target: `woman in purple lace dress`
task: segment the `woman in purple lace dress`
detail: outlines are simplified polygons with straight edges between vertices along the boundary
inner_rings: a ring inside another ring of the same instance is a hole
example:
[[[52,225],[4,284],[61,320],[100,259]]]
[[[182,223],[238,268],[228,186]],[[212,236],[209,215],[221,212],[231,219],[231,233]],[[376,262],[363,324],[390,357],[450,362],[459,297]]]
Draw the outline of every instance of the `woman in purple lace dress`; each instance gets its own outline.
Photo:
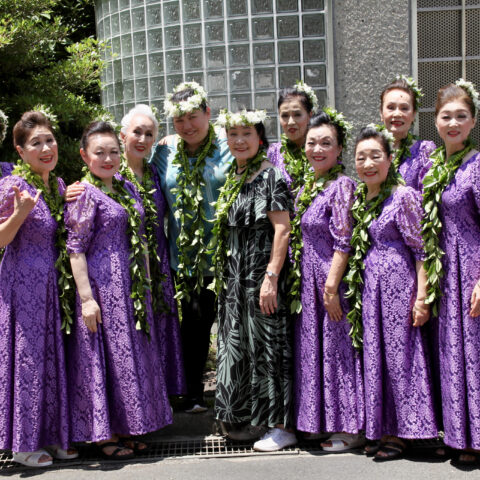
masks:
[[[421,91],[417,88],[413,79],[401,76],[389,84],[384,88],[380,96],[381,105],[380,110],[381,119],[385,126],[394,136],[394,146],[396,150],[393,162],[395,167],[404,179],[407,186],[413,187],[416,191],[421,191],[423,178],[431,164],[429,157],[435,148],[434,142],[417,140],[410,131],[413,125],[420,103]]]
[[[321,445],[328,451],[341,451],[357,447],[364,443],[364,437],[358,433],[364,428],[364,406],[361,358],[352,345],[349,335],[350,326],[345,316],[349,306],[343,296],[345,290],[341,282],[348,260],[353,219],[350,211],[353,201],[355,182],[343,174],[340,166],[342,146],[346,144],[347,129],[344,122],[339,122],[335,116],[323,112],[311,118],[307,134],[305,148],[306,156],[315,173],[316,179],[328,179],[317,195],[314,186],[308,182],[297,197],[297,209],[300,201],[305,204],[300,226],[303,245],[301,260],[301,298],[302,310],[295,324],[295,417],[297,429],[315,434],[322,432],[338,432]],[[305,195],[305,188],[310,188],[312,194]]]
[[[155,208],[155,216],[156,224],[152,225],[155,232],[159,262],[159,274],[164,276],[163,281],[155,280],[161,283],[159,292],[152,292],[164,298],[157,298],[159,305],[159,311],[155,315],[159,345],[162,357],[162,362],[167,388],[169,395],[178,395],[184,393],[186,388],[183,367],[183,360],[177,306],[169,262],[168,245],[164,230],[163,222],[166,212],[167,204],[161,189],[159,176],[155,165],[146,163],[146,159],[149,155],[158,132],[158,122],[149,106],[140,104],[131,109],[122,120],[122,129],[120,135],[125,147],[125,155],[126,161],[119,172],[125,177],[132,181],[139,191],[145,206],[145,196],[149,196]],[[143,180],[148,172],[154,192],[150,194]],[[169,310],[162,313],[162,309]]]
[[[459,461],[465,464],[477,463],[480,458],[480,321],[480,209],[480,154],[469,137],[475,124],[479,106],[474,104],[473,87],[459,80],[466,88],[451,84],[439,90],[436,105],[435,121],[439,135],[445,144],[432,154],[433,165],[424,180],[426,192],[442,196],[438,205],[441,230],[439,236],[435,231],[435,237],[439,237],[439,246],[446,254],[440,257],[443,273],[440,285],[441,294],[438,319],[434,319],[436,330],[442,404],[445,444],[461,451]],[[439,172],[449,175],[448,183],[440,188],[430,182],[430,175]],[[430,235],[424,233],[426,243]]]
[[[302,83],[293,87],[285,88],[281,91],[278,102],[279,121],[284,132],[281,136],[281,141],[270,145],[267,154],[269,161],[281,171],[293,196],[297,193],[299,188],[303,185],[305,169],[310,168],[304,150],[305,139],[308,123],[314,111],[317,101],[315,94],[307,85]]]
[[[55,245],[58,225],[47,204],[46,197],[55,195],[54,188],[58,189],[57,195],[63,195],[65,186],[62,180],[51,176],[58,159],[57,144],[49,121],[40,112],[26,112],[13,129],[14,144],[24,163],[14,175],[7,176],[0,181],[0,246],[6,246],[0,269],[0,415],[0,449],[13,450],[13,460],[28,466],[42,467],[52,465],[52,458],[75,458],[78,454],[73,450],[68,450],[69,430],[66,371],[61,317],[58,293],[58,273],[55,266],[59,253]]]
[[[362,305],[365,398],[366,410],[366,437],[371,440],[381,439],[379,450],[375,455],[377,461],[394,459],[402,455],[407,445],[406,439],[421,439],[437,437],[438,431],[434,409],[429,361],[425,333],[421,327],[429,319],[429,307],[425,304],[426,294],[426,274],[423,266],[424,254],[421,233],[422,206],[419,193],[412,188],[399,185],[392,164],[391,145],[386,136],[388,132],[379,133],[375,128],[367,127],[362,129],[356,142],[355,155],[356,170],[361,181],[356,193],[357,199],[352,210],[356,219],[356,224],[353,235],[365,238],[367,253],[362,255],[361,242],[356,238],[350,269],[355,264],[354,260],[357,254],[364,265],[363,280],[364,284],[362,298],[352,298],[352,306],[361,299]],[[377,448],[367,445],[366,454],[372,454]],[[368,237],[362,234],[365,230],[358,232],[358,227],[367,229]],[[367,219],[366,215],[373,216],[373,221]]]
[[[104,122],[94,122],[85,130],[81,143],[81,154],[90,171],[84,179],[85,190],[77,201],[68,204],[65,219],[69,235],[67,245],[77,289],[77,321],[73,328],[68,347],[69,387],[72,437],[74,441],[97,441],[102,454],[113,459],[125,459],[132,456],[133,451],[144,450],[146,446],[131,439],[119,443],[119,437],[142,434],[159,429],[171,422],[171,410],[168,401],[155,322],[153,322],[150,295],[136,299],[146,316],[144,324],[136,325],[139,314],[130,295],[134,284],[138,285],[138,276],[132,277],[129,269],[131,246],[143,230],[143,210],[138,193],[130,183],[113,178],[120,166],[120,149],[118,140],[111,126]],[[129,233],[128,224],[137,220],[139,211],[141,223],[134,226],[134,233]],[[145,259],[133,257],[142,264]],[[135,200],[134,207],[130,203],[131,198]]]

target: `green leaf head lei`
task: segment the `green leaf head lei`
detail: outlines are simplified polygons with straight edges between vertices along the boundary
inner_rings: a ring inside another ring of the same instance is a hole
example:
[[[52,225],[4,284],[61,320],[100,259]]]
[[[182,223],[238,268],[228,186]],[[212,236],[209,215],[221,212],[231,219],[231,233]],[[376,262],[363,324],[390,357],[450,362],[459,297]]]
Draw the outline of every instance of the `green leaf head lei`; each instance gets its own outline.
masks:
[[[62,196],[59,192],[57,176],[50,172],[48,182],[50,192],[47,190],[41,176],[33,172],[30,165],[20,160],[12,172],[12,174],[23,178],[28,183],[40,191],[50,211],[51,216],[57,223],[56,238],[55,245],[59,255],[55,263],[55,266],[59,273],[58,281],[59,293],[59,300],[61,308],[62,322],[61,328],[68,334],[71,332],[71,327],[73,323],[73,317],[75,305],[75,286],[66,245],[67,233],[64,221],[64,201]]]
[[[129,267],[132,285],[130,296],[133,301],[134,313],[137,330],[141,330],[150,338],[150,326],[147,319],[147,310],[145,302],[147,291],[151,289],[151,282],[147,275],[146,265],[146,261],[148,253],[146,236],[140,233],[142,229],[142,219],[140,213],[135,207],[136,201],[129,193],[124,185],[124,180],[113,177],[112,184],[114,191],[110,191],[101,179],[90,172],[85,165],[83,169],[84,176],[82,180],[96,187],[119,204],[126,210],[128,215],[127,230],[127,234],[130,240],[130,263]]]
[[[359,183],[355,192],[355,200],[351,210],[355,222],[351,240],[352,254],[349,258],[348,265],[348,272],[344,279],[348,288],[345,295],[350,301],[350,310],[347,314],[347,319],[351,325],[349,334],[352,339],[353,346],[358,349],[362,348],[363,342],[362,313],[362,304],[364,259],[370,247],[371,241],[368,230],[374,220],[381,214],[385,200],[391,195],[393,186],[406,184],[396,171],[392,161],[385,181],[381,184],[379,195],[367,201],[368,186],[363,182]],[[360,134],[367,129],[373,130],[384,137],[389,144],[389,149],[393,152],[393,135],[381,126],[370,124]],[[372,131],[372,135],[361,139],[371,138],[375,136]]]

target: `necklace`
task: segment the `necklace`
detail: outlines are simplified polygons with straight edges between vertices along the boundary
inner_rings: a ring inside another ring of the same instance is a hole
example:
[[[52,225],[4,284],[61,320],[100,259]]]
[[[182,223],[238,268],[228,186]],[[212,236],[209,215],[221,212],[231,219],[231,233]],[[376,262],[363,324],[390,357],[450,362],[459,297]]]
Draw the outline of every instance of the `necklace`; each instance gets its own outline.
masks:
[[[405,159],[411,156],[410,148],[413,144],[415,142],[416,138],[412,133],[408,132],[407,137],[401,140],[399,147],[395,152],[395,156],[393,162],[394,167],[397,172],[404,159]]]
[[[290,141],[286,135],[282,133],[281,138],[281,148],[280,150],[284,160],[284,166],[292,181],[291,187],[292,193],[295,196],[299,189],[303,185],[303,181],[306,175],[306,172],[310,171],[309,164],[305,155],[304,149],[297,146],[294,142]]]

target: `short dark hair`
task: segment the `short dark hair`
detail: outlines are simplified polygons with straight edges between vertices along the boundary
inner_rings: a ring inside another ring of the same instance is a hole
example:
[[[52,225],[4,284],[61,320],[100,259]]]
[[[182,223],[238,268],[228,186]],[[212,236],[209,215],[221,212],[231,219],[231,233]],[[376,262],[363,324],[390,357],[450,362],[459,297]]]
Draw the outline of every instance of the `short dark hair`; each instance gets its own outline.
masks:
[[[309,114],[313,111],[313,105],[309,97],[305,92],[301,92],[292,87],[287,87],[282,89],[279,95],[277,106],[279,110],[281,106],[287,99],[294,97],[298,97],[302,105]]]
[[[380,95],[380,100],[381,102],[380,109],[383,109],[384,98],[387,93],[392,90],[402,90],[410,95],[410,97],[414,111],[417,111],[417,105],[415,93],[413,89],[408,85],[407,81],[403,78],[398,78],[387,85],[382,91]]]
[[[307,134],[310,129],[324,125],[329,125],[335,128],[337,143],[339,146],[343,146],[345,138],[345,133],[343,129],[336,123],[334,123],[329,115],[323,111],[321,111],[313,116],[310,120],[307,127]]]
[[[32,130],[40,126],[47,128],[52,134],[54,134],[52,125],[46,116],[42,113],[38,111],[26,111],[15,125],[13,129],[13,143],[15,147],[19,146],[23,148]]]
[[[356,154],[357,147],[360,142],[367,139],[374,138],[378,140],[381,144],[384,150],[389,157],[392,153],[390,142],[386,139],[384,135],[375,128],[368,126],[362,128],[359,133],[356,139],[355,144],[354,154]]]
[[[465,102],[469,109],[474,119],[476,115],[475,105],[472,98],[465,89],[452,83],[447,85],[443,87],[438,90],[437,97],[435,105],[435,116],[437,116],[442,107],[446,104],[452,101],[457,100]]]
[[[195,90],[191,88],[187,88],[185,89],[177,92],[173,94],[170,100],[173,103],[180,103],[181,101],[185,101],[189,98],[195,95]],[[203,112],[207,112],[207,105],[206,100],[203,100],[199,107]]]
[[[94,121],[89,124],[84,130],[80,141],[80,145],[83,150],[86,151],[88,147],[89,141],[89,137],[95,134],[109,134],[115,137],[120,149],[120,143],[117,135],[114,128],[110,123],[103,121]]]

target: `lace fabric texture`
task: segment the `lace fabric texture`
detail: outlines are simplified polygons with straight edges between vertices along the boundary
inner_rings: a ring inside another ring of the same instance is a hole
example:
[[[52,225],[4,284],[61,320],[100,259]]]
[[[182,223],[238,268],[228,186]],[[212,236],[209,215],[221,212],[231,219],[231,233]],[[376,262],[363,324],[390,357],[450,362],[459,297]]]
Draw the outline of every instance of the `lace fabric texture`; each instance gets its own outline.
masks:
[[[303,243],[304,243],[301,263],[302,273],[302,311],[295,323],[295,419],[297,429],[311,433],[330,432],[342,432],[355,433],[364,428],[364,395],[361,356],[353,347],[349,334],[350,326],[346,319],[348,303],[343,296],[345,290],[344,285],[340,285],[341,304],[344,315],[341,321],[337,322],[331,320],[323,304],[323,292],[335,250],[349,253],[353,222],[350,212],[354,196],[355,182],[346,176],[341,176],[318,194],[304,214],[301,222]]]
[[[403,160],[399,168],[399,172],[405,181],[406,185],[411,187],[420,192],[422,192],[423,188],[422,181],[431,165],[430,154],[434,151],[436,147],[434,143],[430,141],[417,141],[411,146],[410,151],[411,155]]]
[[[152,320],[151,299],[147,296],[146,305],[151,331],[151,339],[135,328],[129,268],[129,239],[126,232],[128,214],[119,204],[95,187],[86,183],[84,192],[78,200],[67,205],[65,220],[69,236],[67,246],[69,253],[85,253],[88,266],[88,272],[93,295],[101,310],[102,320],[97,333],[90,333],[82,320],[80,302],[77,294],[77,321],[68,340],[68,367],[72,441],[97,441],[110,438],[113,433],[124,434],[141,434],[160,429],[172,421],[158,341],[158,325]],[[135,207],[144,215],[138,193],[130,183],[126,181],[125,186],[137,202]]]
[[[15,165],[14,163],[6,162],[0,162],[0,176],[3,177],[10,175],[12,171],[15,167]]]
[[[366,417],[366,436],[370,439],[379,439],[383,435],[393,435],[411,439],[436,437],[438,433],[434,407],[431,375],[425,328],[413,327],[411,314],[417,293],[415,261],[424,259],[420,225],[422,214],[420,196],[412,187],[399,187],[385,202],[382,212],[368,230],[373,241],[365,259],[363,303],[364,353],[364,370]]]
[[[460,449],[469,448],[480,449],[480,320],[469,315],[470,301],[474,286],[480,278],[480,153],[477,153],[458,169],[453,180],[444,190],[440,207],[440,217],[443,225],[440,240],[440,246],[445,253],[442,260],[445,275],[442,280],[442,296],[440,302],[439,316],[435,323],[436,364],[440,367],[440,380],[445,437],[444,442],[451,447]]]
[[[59,256],[54,244],[57,225],[41,195],[39,200],[22,225],[13,240],[6,248],[0,267],[0,339],[0,440],[0,449],[19,451],[32,451],[50,444],[58,443],[66,449],[69,441],[69,426],[66,371],[65,367],[64,336],[61,330],[61,319],[57,283],[59,278],[54,264]],[[17,186],[20,191],[26,190],[33,198],[37,190],[20,177],[9,176],[0,180],[0,223],[4,223],[13,212],[14,193],[11,186]],[[62,195],[66,187],[59,178],[59,190]]]
[[[276,142],[278,143],[271,144],[268,149],[267,153],[267,157],[270,162],[281,171],[282,175],[286,182],[289,190],[291,192],[293,180],[292,178],[286,170],[283,156],[281,152],[281,148],[282,146],[281,142]]]

